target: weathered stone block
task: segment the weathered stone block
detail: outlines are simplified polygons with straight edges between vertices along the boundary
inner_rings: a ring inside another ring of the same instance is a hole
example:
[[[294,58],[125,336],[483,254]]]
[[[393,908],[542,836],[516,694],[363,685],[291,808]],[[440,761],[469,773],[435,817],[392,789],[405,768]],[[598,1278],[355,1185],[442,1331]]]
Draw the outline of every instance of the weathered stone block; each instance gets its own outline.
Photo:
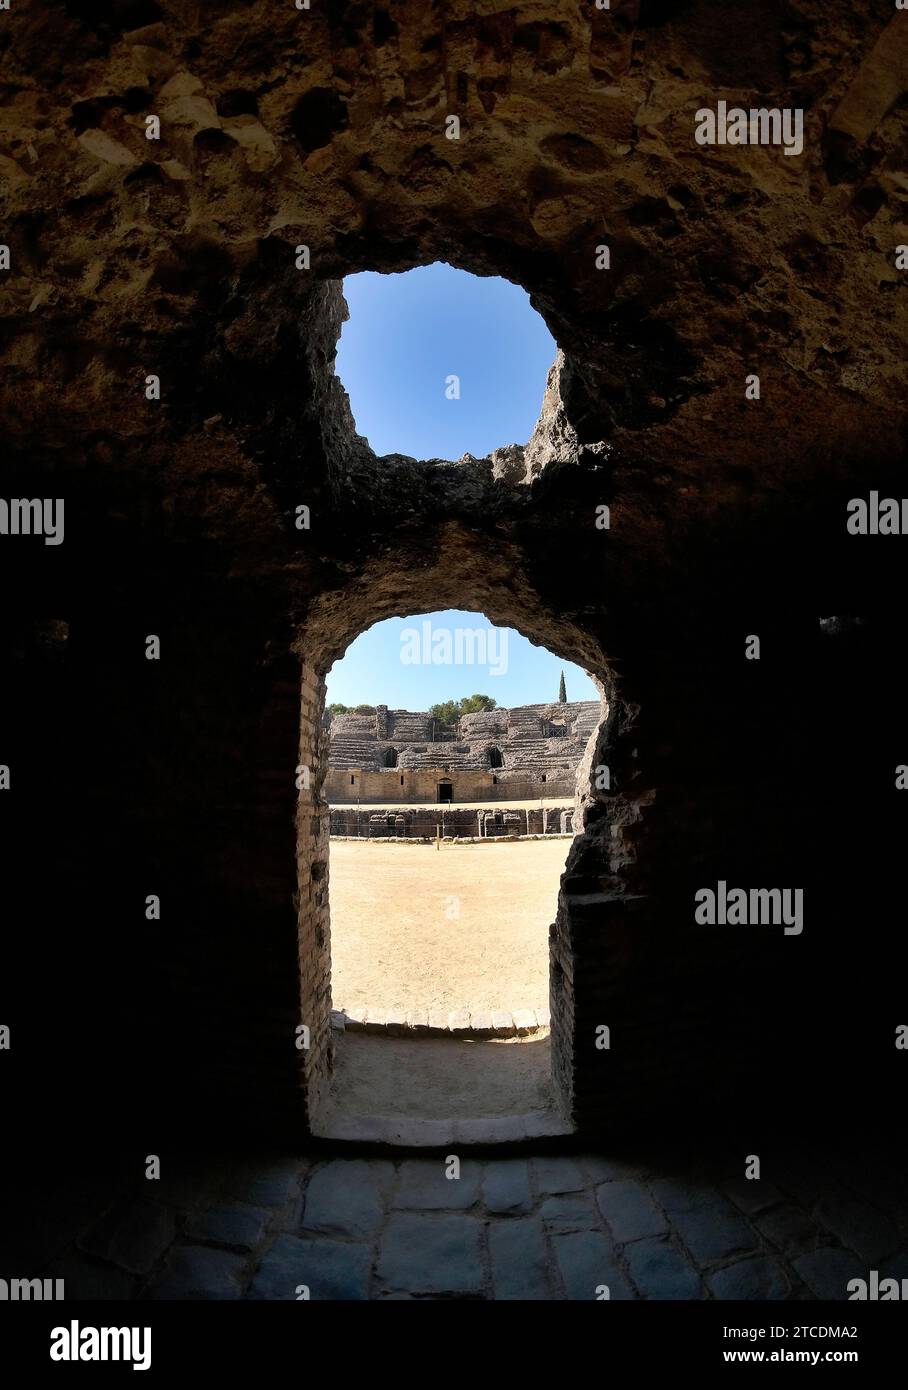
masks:
[[[419,1216],[401,1213],[392,1215],[382,1238],[377,1266],[377,1278],[389,1288],[416,1293],[479,1293],[483,1283],[480,1250],[480,1224],[474,1218],[464,1215]]]
[[[552,1295],[544,1233],[539,1218],[525,1217],[514,1220],[493,1222],[489,1229],[489,1245],[492,1269],[493,1297],[497,1300],[517,1300],[538,1301],[551,1299]]]
[[[309,1289],[309,1301],[324,1300],[362,1301],[369,1297],[371,1257],[370,1247],[366,1244],[281,1235],[274,1242],[265,1255],[246,1295],[249,1299],[293,1301],[300,1299],[299,1286]]]

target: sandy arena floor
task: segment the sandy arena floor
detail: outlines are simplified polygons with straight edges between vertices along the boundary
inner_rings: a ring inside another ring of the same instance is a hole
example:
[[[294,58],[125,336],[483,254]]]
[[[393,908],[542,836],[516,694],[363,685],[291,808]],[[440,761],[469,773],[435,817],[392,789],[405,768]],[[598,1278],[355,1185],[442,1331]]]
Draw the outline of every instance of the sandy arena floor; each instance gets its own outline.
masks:
[[[395,845],[333,840],[329,849],[333,1006],[353,1012],[368,1006],[384,1010],[521,1009],[548,1008],[548,929],[555,916],[558,888],[570,841],[558,839],[486,845]]]
[[[475,1042],[432,1038],[407,1040],[347,1032],[337,1035],[335,1071],[331,1095],[319,1117],[318,1132],[330,1135],[335,1119],[359,1115],[386,1116],[447,1120],[543,1111],[553,1108],[549,1036],[520,1040]]]

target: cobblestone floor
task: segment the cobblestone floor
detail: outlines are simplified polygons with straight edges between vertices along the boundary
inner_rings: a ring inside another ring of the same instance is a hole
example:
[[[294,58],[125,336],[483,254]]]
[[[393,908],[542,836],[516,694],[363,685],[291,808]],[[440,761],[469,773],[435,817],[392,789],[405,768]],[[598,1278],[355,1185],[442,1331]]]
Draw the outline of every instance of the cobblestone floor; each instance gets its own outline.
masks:
[[[877,1269],[882,1277],[908,1277],[908,1205],[901,1162],[872,1155],[818,1153],[763,1159],[763,1178],[745,1181],[743,1156],[684,1163],[592,1155],[461,1157],[460,1178],[447,1178],[445,1157],[271,1157],[231,1164],[166,1164],[160,1181],[82,1184],[33,1204],[23,1198],[6,1233],[4,1263],[16,1274],[64,1278],[67,1299],[296,1299],[305,1285],[312,1299],[595,1299],[604,1284],[612,1299],[846,1299],[846,1281]]]

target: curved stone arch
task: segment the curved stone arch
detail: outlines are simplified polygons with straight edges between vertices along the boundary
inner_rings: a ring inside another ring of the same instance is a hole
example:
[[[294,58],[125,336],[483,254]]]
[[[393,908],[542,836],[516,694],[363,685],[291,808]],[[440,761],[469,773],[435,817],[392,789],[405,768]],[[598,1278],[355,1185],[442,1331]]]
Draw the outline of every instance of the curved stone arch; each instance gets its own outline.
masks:
[[[414,572],[400,551],[385,556],[342,590],[316,598],[295,647],[304,660],[303,732],[320,729],[327,670],[359,634],[385,618],[454,607],[481,613],[495,625],[514,629],[564,660],[576,661],[589,671],[600,691],[601,717],[578,768],[574,840],[568,849],[563,878],[572,878],[576,889],[582,863],[593,861],[597,887],[608,864],[598,846],[607,832],[606,793],[596,788],[593,769],[615,725],[615,684],[608,662],[595,636],[576,621],[548,609],[526,579],[519,581],[500,553],[495,564],[477,536],[462,532],[456,539],[465,563],[452,565],[450,548],[438,547],[435,567]],[[326,887],[317,883],[315,896],[300,892],[300,959],[307,961],[302,977],[302,1017],[312,1017],[313,1045],[305,1056],[309,1114],[315,1113],[331,1062],[327,1004],[330,993],[330,905]],[[550,999],[553,1078],[557,1100],[566,1118],[574,1112],[575,1032],[575,991],[594,987],[575,970],[571,905],[561,890],[555,926],[550,936]],[[310,791],[300,793],[298,858],[304,880],[307,859],[326,860],[330,815],[320,794],[327,768],[325,742],[318,741],[311,756],[316,771]],[[313,843],[313,818],[318,828]]]

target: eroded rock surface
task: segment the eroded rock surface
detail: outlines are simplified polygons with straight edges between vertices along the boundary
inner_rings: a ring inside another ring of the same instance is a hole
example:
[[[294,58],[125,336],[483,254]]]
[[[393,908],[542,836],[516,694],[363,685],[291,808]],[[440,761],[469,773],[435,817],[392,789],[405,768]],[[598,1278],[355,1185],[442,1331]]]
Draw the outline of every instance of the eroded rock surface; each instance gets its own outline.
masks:
[[[854,546],[843,528],[848,497],[903,486],[907,274],[895,266],[906,231],[906,16],[885,0],[613,1],[613,5],[471,4],[225,4],[204,9],[175,0],[14,1],[0,16],[0,241],[11,253],[0,281],[4,493],[67,498],[67,544],[5,551],[14,718],[30,769],[18,821],[39,882],[48,875],[48,789],[59,785],[58,747],[91,749],[78,815],[67,816],[51,865],[97,912],[91,936],[59,939],[51,996],[26,969],[37,1007],[96,1020],[81,1063],[110,1069],[111,1038],[143,1034],[119,1065],[171,1114],[177,1092],[194,1115],[199,1095],[270,1124],[297,1105],[299,984],[315,1041],[304,1070],[316,1089],[328,1059],[328,852],[319,778],[320,678],[358,632],[381,617],[447,607],[480,609],[596,673],[611,709],[594,759],[612,768],[608,795],[580,778],[584,831],[573,848],[553,941],[553,1039],[566,1101],[583,1126],[648,1114],[686,1094],[725,1096],[756,1074],[771,1094],[775,1060],[807,1057],[790,1035],[761,1035],[765,979],[810,997],[817,978],[833,980],[854,918],[870,917],[889,833],[877,790],[895,762],[896,693],[887,666],[904,578],[895,550]],[[560,346],[533,439],[457,464],[372,455],[333,369],[347,272],[400,270],[437,259],[523,284]],[[801,985],[765,946],[693,932],[689,896],[697,884],[737,876],[741,882],[812,883],[827,929]],[[695,112],[718,103],[804,108],[805,150],[696,145]],[[151,891],[164,883],[178,958],[150,952],[127,1000],[99,983],[122,945],[124,903]],[[875,862],[871,886],[829,875],[829,846],[845,833],[836,762],[844,728],[860,742],[848,783],[852,860]],[[604,1021],[623,1042],[604,1076],[590,1040]],[[821,613],[861,615],[864,625],[830,638],[817,625]],[[302,761],[316,769],[312,793],[298,802],[291,771]],[[141,653],[148,633],[161,635],[163,660],[151,675]],[[859,688],[874,716],[843,720],[842,705]],[[762,636],[762,663],[744,662],[747,635]],[[810,1022],[777,1007],[802,1042]],[[760,400],[745,398],[747,375],[760,376]],[[51,653],[48,623],[68,632]]]

